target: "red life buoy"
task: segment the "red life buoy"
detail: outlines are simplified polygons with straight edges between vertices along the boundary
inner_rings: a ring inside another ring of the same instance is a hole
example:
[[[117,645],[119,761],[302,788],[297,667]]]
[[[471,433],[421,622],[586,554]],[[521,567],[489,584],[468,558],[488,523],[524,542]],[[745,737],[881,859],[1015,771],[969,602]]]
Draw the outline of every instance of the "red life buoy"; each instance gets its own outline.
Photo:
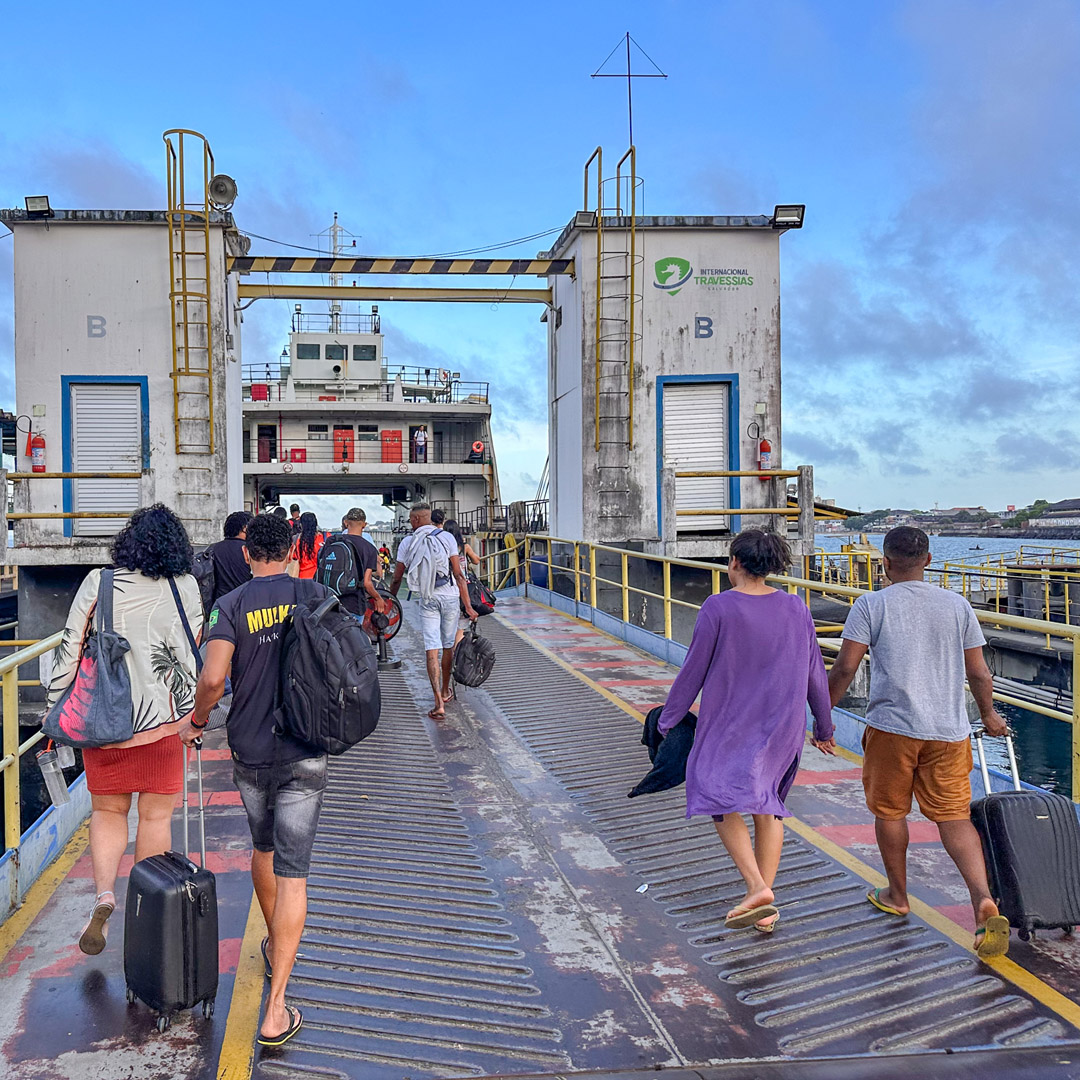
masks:
[[[484,445],[483,442],[478,440],[472,444],[472,449],[473,453],[478,454],[482,453],[484,449]]]

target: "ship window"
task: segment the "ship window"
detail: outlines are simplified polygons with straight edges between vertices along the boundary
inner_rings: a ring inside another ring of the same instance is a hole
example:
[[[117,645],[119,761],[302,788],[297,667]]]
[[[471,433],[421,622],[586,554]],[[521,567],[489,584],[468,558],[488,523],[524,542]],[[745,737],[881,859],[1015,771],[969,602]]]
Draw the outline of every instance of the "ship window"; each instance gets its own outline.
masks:
[[[325,347],[325,359],[332,361],[344,362],[346,358],[346,346],[338,344],[327,344]]]
[[[296,359],[301,360],[315,360],[320,359],[320,347],[318,343],[297,343],[296,348]]]
[[[362,345],[353,345],[353,361],[373,361],[377,359],[377,349],[375,345],[371,344],[366,344]]]
[[[308,424],[308,438],[312,441],[329,441],[329,436],[328,425],[324,424]]]
[[[357,424],[357,441],[368,441],[375,442],[379,440],[379,430],[378,425]]]

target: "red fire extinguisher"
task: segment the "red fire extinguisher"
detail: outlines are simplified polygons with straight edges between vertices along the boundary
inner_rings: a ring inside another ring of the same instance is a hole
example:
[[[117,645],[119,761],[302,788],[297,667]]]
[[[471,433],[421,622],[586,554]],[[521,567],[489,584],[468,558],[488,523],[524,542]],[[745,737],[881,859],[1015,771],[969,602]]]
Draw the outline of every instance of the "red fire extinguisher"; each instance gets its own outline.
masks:
[[[758,468],[761,470],[768,470],[772,468],[771,460],[772,452],[771,443],[765,438],[761,438],[759,445],[759,463]],[[759,478],[762,482],[768,482],[769,477],[763,476]]]
[[[42,473],[46,471],[45,458],[46,441],[39,431],[29,440],[30,454],[32,465],[32,471],[36,473]]]

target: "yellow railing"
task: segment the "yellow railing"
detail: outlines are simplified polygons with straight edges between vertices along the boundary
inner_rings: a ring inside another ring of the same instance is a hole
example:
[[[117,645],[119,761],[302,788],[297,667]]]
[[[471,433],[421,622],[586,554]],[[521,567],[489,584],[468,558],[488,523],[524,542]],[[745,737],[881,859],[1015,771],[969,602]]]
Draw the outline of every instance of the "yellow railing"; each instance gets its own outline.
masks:
[[[673,640],[673,616],[681,610],[699,610],[706,597],[721,591],[726,565],[661,556],[604,545],[540,535],[524,536],[524,559],[514,583],[530,582],[538,569],[547,590],[562,592],[557,586],[563,583],[569,597],[596,610],[605,610],[598,605],[600,586],[618,590],[618,598],[610,612],[628,623],[645,627],[650,602],[662,604],[662,628],[651,631],[668,640]],[[995,691],[994,700],[1072,724],[1072,798],[1080,803],[1080,693],[1080,627],[994,612],[976,610],[977,619],[984,625],[1017,630],[1068,642],[1072,649],[1072,709],[1068,712]],[[794,594],[801,594],[809,607],[811,593],[850,602],[868,590],[851,586],[784,575],[771,575],[767,581]],[[672,595],[671,567],[680,567],[698,574],[697,590],[701,601]],[[834,637],[819,636],[819,643],[826,654],[838,653],[841,643]],[[639,571],[645,566],[660,580],[660,589],[644,587],[648,575]],[[819,635],[834,634],[841,628],[837,623],[818,627]],[[659,618],[650,620],[659,627]],[[639,572],[632,575],[632,564]]]
[[[62,642],[63,632],[57,632],[49,637],[36,642],[0,660],[0,675],[2,679],[0,726],[2,737],[0,772],[3,782],[3,796],[5,835],[5,848],[10,851],[19,849],[21,834],[21,794],[19,764],[22,756],[43,740],[44,736],[40,730],[24,742],[19,744],[19,686],[38,685],[38,680],[19,680],[18,675],[20,667],[57,647]]]

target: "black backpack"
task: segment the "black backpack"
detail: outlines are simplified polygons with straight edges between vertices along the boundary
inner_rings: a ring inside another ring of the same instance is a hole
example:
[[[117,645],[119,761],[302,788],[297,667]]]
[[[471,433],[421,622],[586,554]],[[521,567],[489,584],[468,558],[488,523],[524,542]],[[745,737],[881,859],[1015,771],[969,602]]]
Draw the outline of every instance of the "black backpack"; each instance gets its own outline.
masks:
[[[470,571],[466,575],[466,584],[471,605],[478,616],[483,616],[493,612],[496,604],[495,594]],[[462,614],[464,614],[464,607],[462,603]]]
[[[209,615],[213,604],[216,581],[216,566],[214,560],[213,545],[206,548],[194,557],[192,573],[197,583],[205,617]]]
[[[343,609],[337,596],[317,596],[299,597],[288,623],[282,648],[280,725],[287,734],[333,756],[343,753],[375,731],[380,716],[381,702],[377,671],[377,656],[359,620]]]
[[[490,675],[494,665],[496,656],[494,647],[490,641],[477,633],[474,621],[456,646],[453,654],[452,671],[455,682],[468,687],[477,687],[483,684]]]
[[[356,550],[352,543],[339,535],[325,542],[318,555],[315,580],[339,596],[355,594],[362,587],[363,573],[359,565]]]

